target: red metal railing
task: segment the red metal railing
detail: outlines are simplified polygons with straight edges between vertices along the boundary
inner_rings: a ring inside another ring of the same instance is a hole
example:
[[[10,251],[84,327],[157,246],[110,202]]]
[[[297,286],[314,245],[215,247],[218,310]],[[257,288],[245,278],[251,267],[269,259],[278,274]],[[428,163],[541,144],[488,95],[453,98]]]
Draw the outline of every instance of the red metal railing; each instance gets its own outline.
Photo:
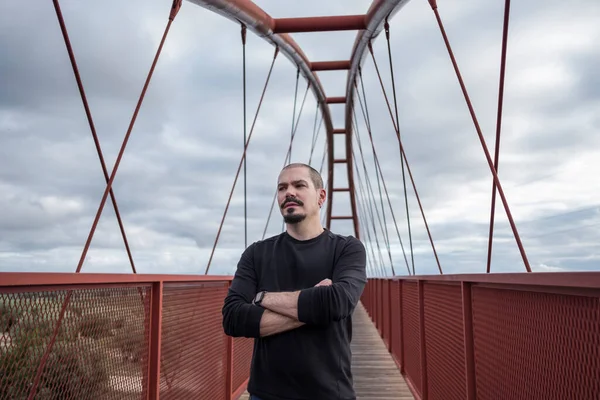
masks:
[[[245,389],[249,373],[253,341],[245,338],[232,339],[223,334],[221,308],[232,277],[222,276],[183,276],[141,275],[0,273],[0,399],[43,398],[78,399],[138,399],[142,398],[183,399],[236,399]],[[61,323],[57,325],[61,311],[66,306]]]
[[[451,275],[370,280],[363,294],[362,301],[417,399],[597,399],[600,394],[600,273],[523,273],[519,274]]]
[[[252,340],[225,336],[221,324],[221,309],[231,278],[214,276],[0,273],[0,399],[41,398],[81,399],[112,398],[178,398],[235,399],[245,390],[252,352]],[[420,399],[566,399],[596,399],[600,391],[600,274],[596,273],[526,273],[418,277],[370,280],[361,299],[416,397]],[[62,323],[56,324],[63,309]]]

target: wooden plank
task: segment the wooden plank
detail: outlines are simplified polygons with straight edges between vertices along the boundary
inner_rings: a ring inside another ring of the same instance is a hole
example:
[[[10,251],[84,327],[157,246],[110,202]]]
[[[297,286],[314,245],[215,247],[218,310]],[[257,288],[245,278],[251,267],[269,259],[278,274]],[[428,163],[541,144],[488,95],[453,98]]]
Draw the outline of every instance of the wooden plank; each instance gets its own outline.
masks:
[[[249,400],[249,395],[247,391],[245,391],[239,398],[239,400]]]
[[[353,316],[352,361],[352,369],[357,400],[415,400],[413,396],[375,327],[361,303],[359,303]],[[249,396],[246,391],[239,400],[248,400]]]
[[[377,330],[368,315],[363,305],[359,302],[353,316],[353,336],[351,345],[353,354],[352,361],[352,368],[354,379],[354,386],[358,400],[397,400],[414,399],[396,364],[393,360]]]

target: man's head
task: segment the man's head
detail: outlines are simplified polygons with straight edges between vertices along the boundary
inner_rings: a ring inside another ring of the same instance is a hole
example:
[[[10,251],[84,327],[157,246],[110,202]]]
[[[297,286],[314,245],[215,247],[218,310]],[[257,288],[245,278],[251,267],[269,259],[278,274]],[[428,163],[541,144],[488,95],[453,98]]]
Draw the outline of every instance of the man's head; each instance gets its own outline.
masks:
[[[289,224],[296,224],[308,218],[320,220],[320,209],[324,203],[326,196],[326,192],[323,187],[323,181],[318,171],[306,164],[298,163],[286,165],[280,173],[278,180],[278,202],[285,222]]]

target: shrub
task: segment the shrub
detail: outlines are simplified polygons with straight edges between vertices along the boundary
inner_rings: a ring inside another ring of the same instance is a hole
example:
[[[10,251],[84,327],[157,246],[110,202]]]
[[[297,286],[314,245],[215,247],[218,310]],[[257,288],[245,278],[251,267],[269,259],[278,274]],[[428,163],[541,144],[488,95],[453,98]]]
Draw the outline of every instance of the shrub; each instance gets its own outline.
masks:
[[[106,354],[90,347],[90,342],[77,341],[77,325],[73,326],[73,320],[64,319],[61,325],[55,342],[46,362],[37,390],[36,399],[55,400],[70,398],[99,398],[99,394],[106,390],[108,376],[104,366]],[[15,399],[15,400],[26,399],[31,389],[40,363],[55,329],[56,321],[51,319],[45,319],[37,313],[29,312],[22,314],[14,320],[5,337],[8,338],[6,348],[0,350],[0,398]],[[105,332],[103,318],[95,318],[89,317],[85,325],[93,335]],[[2,316],[11,315],[3,311]]]
[[[141,321],[136,323],[136,321],[130,321],[125,324],[124,328],[119,331],[116,336],[115,342],[122,355],[124,360],[134,362],[139,362],[147,349],[145,345],[145,336],[144,327]]]
[[[83,316],[79,323],[79,331],[82,337],[88,337],[96,339],[104,338],[110,335],[112,322],[109,318],[99,314],[88,314]]]
[[[2,302],[0,302],[0,333],[4,333],[9,332],[12,327],[16,322],[19,318],[20,313],[13,308],[7,306]]]

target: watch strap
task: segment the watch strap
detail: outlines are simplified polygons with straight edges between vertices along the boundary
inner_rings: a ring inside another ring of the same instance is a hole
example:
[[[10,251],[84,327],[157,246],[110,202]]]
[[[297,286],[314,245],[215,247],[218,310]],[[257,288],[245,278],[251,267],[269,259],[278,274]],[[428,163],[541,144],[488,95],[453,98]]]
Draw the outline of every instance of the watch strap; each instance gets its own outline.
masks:
[[[253,304],[256,305],[260,305],[264,297],[267,292],[266,291],[262,291],[257,293],[253,301]]]

